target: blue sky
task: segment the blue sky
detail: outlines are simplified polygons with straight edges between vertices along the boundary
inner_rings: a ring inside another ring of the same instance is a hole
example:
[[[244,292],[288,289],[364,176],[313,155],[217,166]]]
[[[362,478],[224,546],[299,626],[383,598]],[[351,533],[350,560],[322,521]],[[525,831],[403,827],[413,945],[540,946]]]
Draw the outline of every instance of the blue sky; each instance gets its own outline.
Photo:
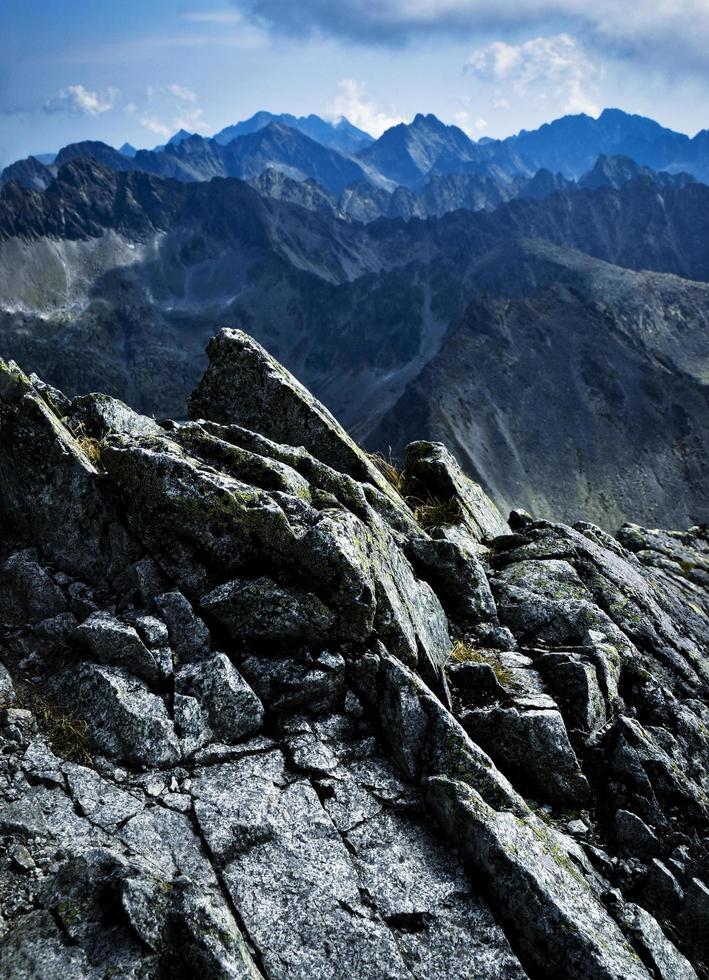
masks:
[[[209,134],[260,109],[329,115],[343,114],[374,133],[421,110],[462,126],[473,136],[504,136],[572,111],[596,112],[608,105],[651,116],[668,126],[690,133],[709,126],[706,94],[709,77],[709,0],[646,0],[632,5],[613,0],[369,0],[183,0],[2,0],[0,15],[0,166],[31,152],[51,151],[75,139],[100,139],[119,146],[125,139],[137,146],[153,146],[180,127]]]

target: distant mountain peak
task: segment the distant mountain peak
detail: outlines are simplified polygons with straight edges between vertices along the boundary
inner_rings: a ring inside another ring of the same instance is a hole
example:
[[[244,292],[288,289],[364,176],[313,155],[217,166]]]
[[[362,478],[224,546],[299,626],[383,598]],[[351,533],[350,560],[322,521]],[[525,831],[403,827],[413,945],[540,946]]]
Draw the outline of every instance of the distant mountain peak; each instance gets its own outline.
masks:
[[[195,134],[189,132],[182,128],[172,136],[168,141],[168,145],[175,145],[180,143],[187,139],[188,139],[195,135]]]
[[[472,140],[459,127],[445,124],[434,115],[418,113],[410,123],[401,123],[391,127],[377,140],[359,154],[360,158],[377,169],[388,179],[404,186],[416,186],[429,172],[459,172],[476,159],[478,150]]]
[[[440,129],[445,129],[450,128],[447,124],[443,123],[434,113],[417,113],[412,121],[411,126],[425,124],[428,126]]]
[[[618,154],[614,155],[600,154],[592,169],[578,180],[578,188],[589,189],[595,189],[603,187],[611,187],[617,189],[634,180],[645,179],[660,186],[672,185],[681,187],[693,182],[694,178],[690,174],[683,172],[676,173],[658,172],[649,167],[639,164],[632,158],[626,155]]]
[[[601,112],[598,117],[599,120],[604,119],[619,119],[642,118],[646,118],[638,114],[625,112],[626,111],[616,107],[606,107]]]
[[[277,123],[293,129],[331,149],[347,154],[355,153],[373,142],[373,138],[367,133],[355,126],[344,115],[332,120],[323,119],[315,114],[297,117],[288,113],[276,114],[261,109],[248,119],[224,128],[214,135],[214,140],[225,146],[233,140],[256,132],[272,124]]]

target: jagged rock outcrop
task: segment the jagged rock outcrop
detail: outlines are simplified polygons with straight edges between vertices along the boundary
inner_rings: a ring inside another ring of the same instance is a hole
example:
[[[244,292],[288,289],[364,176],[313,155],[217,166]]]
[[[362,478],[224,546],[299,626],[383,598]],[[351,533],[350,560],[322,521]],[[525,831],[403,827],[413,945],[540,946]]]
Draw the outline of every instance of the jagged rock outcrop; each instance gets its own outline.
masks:
[[[563,978],[665,980],[708,977],[709,673],[709,536],[705,527],[669,533],[627,524],[615,538],[592,524],[554,524],[514,511],[508,523],[441,445],[414,443],[401,475],[361,451],[323,407],[248,335],[227,329],[211,343],[209,368],[190,402],[192,421],[155,423],[105,395],[68,398],[0,361],[0,971],[7,980],[116,977],[327,978]]]

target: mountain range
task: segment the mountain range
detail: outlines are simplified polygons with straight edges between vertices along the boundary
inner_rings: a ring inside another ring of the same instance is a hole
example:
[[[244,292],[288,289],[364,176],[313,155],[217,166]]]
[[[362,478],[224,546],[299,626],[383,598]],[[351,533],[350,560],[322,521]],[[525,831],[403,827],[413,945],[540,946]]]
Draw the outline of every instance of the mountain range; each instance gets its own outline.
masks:
[[[691,140],[650,121],[608,109],[597,119],[575,115],[505,140],[480,140],[423,113],[373,139],[347,122],[261,112],[208,138],[182,130],[153,150],[82,141],[5,168],[0,190],[0,976],[10,980],[211,977],[236,980],[709,980],[709,180],[707,132]]]
[[[383,189],[391,193],[404,187],[420,195],[440,193],[441,178],[467,177],[475,187],[484,179],[496,189],[482,194],[487,207],[516,196],[519,188],[542,171],[550,171],[557,185],[580,178],[595,167],[599,157],[628,157],[639,167],[676,174],[685,172],[699,180],[709,179],[709,130],[692,138],[662,127],[654,121],[615,110],[605,110],[597,120],[585,115],[566,116],[531,132],[524,131],[509,139],[472,141],[459,127],[442,124],[434,115],[417,114],[411,123],[393,126],[375,140],[343,118],[333,123],[312,115],[305,117],[261,112],[208,138],[181,130],[166,144],[151,150],[138,150],[126,144],[119,150],[97,142],[81,142],[64,147],[50,164],[31,157],[7,166],[0,175],[0,184],[16,181],[26,186],[46,188],[62,163],[77,157],[92,157],[116,170],[135,169],[187,181],[210,179],[215,176],[257,177],[267,169],[276,169],[297,180],[314,179],[335,196],[361,181],[370,197]],[[474,192],[456,191],[448,208],[479,206]],[[347,197],[362,197],[363,188],[355,188]],[[355,216],[361,221],[362,209],[354,207]]]
[[[446,441],[500,504],[514,500],[540,514],[572,519],[582,512],[608,527],[639,511],[646,523],[685,524],[705,520],[709,496],[707,379],[709,375],[709,252],[709,186],[682,176],[661,176],[623,160],[603,160],[579,183],[561,183],[550,196],[519,198],[487,211],[458,210],[439,217],[347,222],[329,211],[317,183],[300,184],[267,170],[253,186],[236,178],[178,181],[69,154],[45,191],[9,183],[0,190],[0,356],[14,356],[70,394],[101,388],[150,413],[183,415],[185,396],[204,366],[202,348],[217,324],[246,327],[317,393],[355,435],[375,450],[399,452],[414,430]],[[262,192],[265,178],[309,192],[313,208]],[[278,123],[243,139],[268,138]]]

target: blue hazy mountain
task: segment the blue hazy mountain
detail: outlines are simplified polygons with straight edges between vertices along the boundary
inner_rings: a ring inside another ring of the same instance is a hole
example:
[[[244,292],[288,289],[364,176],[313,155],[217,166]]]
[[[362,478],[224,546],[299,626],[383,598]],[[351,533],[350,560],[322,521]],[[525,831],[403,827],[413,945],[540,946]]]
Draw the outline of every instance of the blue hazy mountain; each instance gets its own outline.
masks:
[[[458,127],[444,124],[433,115],[417,114],[410,124],[401,123],[389,129],[378,139],[359,153],[359,158],[370,167],[398,185],[411,186],[421,181],[424,176],[430,173],[454,173],[472,164],[481,162],[483,158],[479,149],[469,137]]]
[[[343,116],[331,122],[313,114],[299,117],[286,113],[276,115],[267,111],[259,111],[248,119],[223,129],[214,136],[215,141],[225,145],[237,138],[257,132],[270,124],[279,123],[300,132],[323,145],[348,154],[357,152],[373,142],[373,138],[367,133],[353,125]]]
[[[15,180],[26,186],[45,187],[63,161],[80,157],[92,157],[116,170],[137,169],[182,180],[208,180],[215,176],[236,176],[253,179],[271,168],[297,180],[317,180],[327,192],[338,194],[349,184],[362,183],[353,193],[353,215],[376,216],[383,211],[381,189],[393,193],[399,187],[421,194],[425,186],[435,183],[436,212],[457,207],[468,207],[471,200],[480,200],[479,177],[500,189],[485,195],[485,205],[517,197],[521,179],[537,178],[525,191],[525,196],[545,196],[572,180],[592,180],[587,186],[620,185],[630,173],[635,178],[646,170],[709,182],[709,129],[692,138],[667,128],[650,119],[608,108],[596,119],[584,114],[570,115],[502,140],[485,138],[475,142],[456,126],[448,126],[431,114],[418,114],[411,123],[394,125],[375,140],[343,118],[333,123],[314,115],[305,117],[261,112],[208,138],[181,130],[164,146],[138,152],[129,143],[116,150],[98,141],[82,141],[63,148],[56,157],[30,157],[7,166],[0,174],[0,184]],[[422,211],[402,192],[400,214],[426,216]],[[464,188],[468,178],[477,186],[472,196]],[[610,166],[613,160],[614,173],[600,172]]]

